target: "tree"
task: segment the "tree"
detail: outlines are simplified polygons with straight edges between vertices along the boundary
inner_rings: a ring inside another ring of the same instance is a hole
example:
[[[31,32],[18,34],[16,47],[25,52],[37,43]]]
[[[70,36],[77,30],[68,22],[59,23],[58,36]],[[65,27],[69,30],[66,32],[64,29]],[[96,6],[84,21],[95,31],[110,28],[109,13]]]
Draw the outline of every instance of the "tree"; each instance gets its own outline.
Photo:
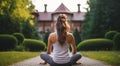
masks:
[[[33,36],[32,37],[33,39],[42,40],[42,35],[38,32],[35,24],[34,23],[32,30],[33,28]]]
[[[23,21],[28,19],[29,17],[30,19],[30,12],[34,7],[31,1],[29,0],[1,0],[0,3],[0,34],[5,34],[3,33],[7,34],[11,34],[17,32],[21,32],[21,24]]]
[[[48,28],[47,31],[48,32],[46,32],[43,40],[46,44],[47,46],[48,42],[48,39],[50,32]]]
[[[95,7],[96,3],[96,0],[91,0],[87,2],[89,6],[89,8],[87,8],[87,13],[85,17],[87,18],[85,18],[85,22],[84,22],[82,27],[81,38],[83,39],[87,39],[92,37],[92,30],[94,22],[94,18],[95,20],[94,16],[95,14],[94,13],[96,9],[96,5]],[[89,9],[90,9],[90,10],[89,11]]]
[[[73,34],[75,38],[76,47],[81,41],[81,38],[79,33],[77,29],[78,28],[76,28]]]
[[[22,32],[26,39],[27,38],[32,38],[34,33],[34,27],[30,24],[29,20],[26,20],[26,21],[22,23]]]
[[[95,38],[103,38],[105,33],[112,30],[120,31],[120,18],[119,20],[120,12],[119,14],[120,8],[120,3],[119,5],[120,1],[118,0],[103,0],[105,1],[99,0],[89,0],[88,2],[90,10],[91,11],[88,11],[86,16],[85,23],[84,22],[82,29],[83,27],[82,32],[82,39]]]

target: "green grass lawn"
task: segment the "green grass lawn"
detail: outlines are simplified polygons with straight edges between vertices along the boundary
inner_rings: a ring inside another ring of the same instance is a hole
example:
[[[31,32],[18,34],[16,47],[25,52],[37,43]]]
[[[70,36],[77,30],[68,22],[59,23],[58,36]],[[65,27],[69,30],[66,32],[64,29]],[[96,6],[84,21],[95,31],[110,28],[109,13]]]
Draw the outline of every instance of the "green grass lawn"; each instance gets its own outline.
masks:
[[[120,65],[120,52],[112,51],[81,51],[82,55],[88,57],[99,60],[103,61],[114,66]],[[30,58],[34,57],[39,55],[40,52],[17,52],[11,51],[9,52],[0,52],[0,66],[7,66],[17,62],[20,61]]]
[[[12,51],[8,52],[0,52],[0,66],[8,66],[9,65],[17,62],[20,61],[30,58],[34,57],[39,55],[40,52],[17,52]]]
[[[81,51],[82,55],[88,57],[99,60],[103,61],[114,66],[116,66],[120,65],[120,52],[118,51]]]

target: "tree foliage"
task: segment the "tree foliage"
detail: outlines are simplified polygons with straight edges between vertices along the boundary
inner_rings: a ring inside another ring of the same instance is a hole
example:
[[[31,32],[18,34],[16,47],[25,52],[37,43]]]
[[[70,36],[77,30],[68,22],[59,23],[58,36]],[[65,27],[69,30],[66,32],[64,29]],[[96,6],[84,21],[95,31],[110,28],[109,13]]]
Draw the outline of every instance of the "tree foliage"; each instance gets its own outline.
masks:
[[[46,44],[47,46],[48,44],[48,39],[50,32],[48,28],[47,31],[48,32],[46,32],[43,40]]]
[[[5,34],[3,33],[10,34],[17,32],[21,32],[21,24],[23,21],[28,19],[29,17],[30,19],[30,13],[31,11],[34,7],[30,0],[1,0],[0,3],[0,34]]]
[[[113,50],[120,50],[120,33],[117,33],[113,38],[114,41]]]
[[[119,20],[120,12],[119,14],[120,10],[120,3],[119,5],[120,1],[118,0],[103,0],[105,1],[99,0],[90,0],[88,1],[89,7],[89,9],[86,16],[85,23],[84,22],[82,29],[83,27],[82,32],[82,37],[83,39],[94,38],[103,38],[105,33],[111,30],[113,30],[120,31],[120,18]]]
[[[31,25],[29,21],[30,20],[26,20],[26,21],[22,23],[22,32],[26,39],[27,38],[32,38],[34,33],[34,26]]]
[[[75,38],[76,47],[79,43],[80,43],[81,39],[80,35],[77,29],[78,28],[76,28],[73,34]]]

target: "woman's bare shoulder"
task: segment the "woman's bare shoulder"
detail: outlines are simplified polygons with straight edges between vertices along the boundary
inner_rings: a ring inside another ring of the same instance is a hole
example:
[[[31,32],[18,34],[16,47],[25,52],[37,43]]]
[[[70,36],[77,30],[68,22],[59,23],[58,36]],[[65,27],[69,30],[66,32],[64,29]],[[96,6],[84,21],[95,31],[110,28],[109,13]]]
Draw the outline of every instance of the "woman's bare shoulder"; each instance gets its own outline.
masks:
[[[51,36],[55,35],[55,32],[51,32],[53,33],[50,33],[50,37]]]
[[[72,33],[67,33],[67,39],[68,43],[72,43],[70,42],[73,41],[73,37],[74,38]]]
[[[50,33],[49,38],[53,43],[56,41],[56,33],[54,32],[52,33]]]
[[[73,34],[71,33],[67,33],[67,37],[73,37]]]

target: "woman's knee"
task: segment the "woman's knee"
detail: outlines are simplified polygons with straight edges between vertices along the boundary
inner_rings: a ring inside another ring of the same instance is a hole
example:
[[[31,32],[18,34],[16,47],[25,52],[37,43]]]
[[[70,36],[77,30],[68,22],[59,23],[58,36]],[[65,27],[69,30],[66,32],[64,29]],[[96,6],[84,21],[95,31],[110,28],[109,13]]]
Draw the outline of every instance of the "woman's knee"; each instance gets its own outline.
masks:
[[[40,57],[43,58],[43,57],[47,55],[45,54],[47,53],[44,52],[40,53]]]
[[[80,54],[76,54],[72,56],[70,60],[71,65],[72,64],[75,64],[77,60],[78,61],[82,56]]]
[[[79,59],[83,56],[81,54],[76,54],[76,55]]]

